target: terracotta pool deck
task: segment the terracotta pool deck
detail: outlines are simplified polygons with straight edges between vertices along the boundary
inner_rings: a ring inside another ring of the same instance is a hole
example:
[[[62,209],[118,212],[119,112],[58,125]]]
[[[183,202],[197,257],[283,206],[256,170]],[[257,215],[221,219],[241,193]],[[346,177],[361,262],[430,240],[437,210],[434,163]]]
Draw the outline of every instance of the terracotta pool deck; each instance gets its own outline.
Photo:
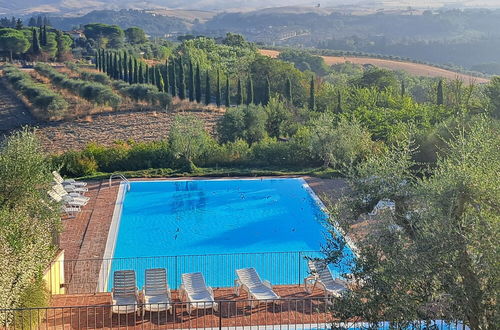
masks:
[[[43,323],[50,328],[108,328],[112,327],[167,328],[184,329],[188,328],[225,327],[244,327],[262,325],[293,324],[315,324],[327,322],[329,318],[328,306],[322,298],[323,294],[319,289],[308,295],[303,286],[293,285],[275,287],[276,291],[284,300],[275,306],[269,303],[257,305],[253,307],[248,306],[247,295],[236,297],[232,288],[214,288],[215,300],[223,302],[219,313],[198,311],[189,316],[186,306],[179,301],[177,292],[173,290],[173,315],[166,316],[162,313],[147,314],[143,317],[131,314],[127,316],[110,316],[111,297],[109,293],[95,293],[102,263],[98,260],[103,258],[105,248],[119,187],[119,180],[114,181],[110,187],[107,180],[87,182],[89,190],[85,195],[91,198],[89,202],[76,217],[63,217],[63,231],[60,238],[60,248],[65,251],[65,286],[67,294],[53,296],[51,302],[52,309],[42,319],[47,320]],[[303,177],[322,201],[337,199],[345,187],[344,181],[340,179],[329,180]],[[194,178],[198,179],[212,179],[210,178]],[[134,179],[143,181],[149,179]],[[162,180],[156,178],[150,180]]]
[[[50,328],[86,328],[114,328],[119,327],[136,328],[191,329],[198,328],[243,327],[273,325],[320,324],[329,322],[331,318],[329,312],[330,304],[326,304],[321,292],[316,290],[311,294],[307,294],[301,286],[275,286],[275,290],[283,299],[275,304],[270,302],[256,304],[252,307],[247,300],[246,294],[236,298],[231,287],[214,290],[215,299],[219,302],[219,312],[210,309],[194,311],[189,314],[186,306],[179,301],[177,291],[172,292],[173,301],[172,314],[147,312],[143,315],[131,313],[127,315],[110,315],[110,309],[111,297],[109,293],[101,293],[93,295],[62,295],[53,297],[52,303],[53,307],[64,307],[50,310],[47,315],[43,315],[44,324]],[[76,307],[78,306],[92,306],[90,307]]]

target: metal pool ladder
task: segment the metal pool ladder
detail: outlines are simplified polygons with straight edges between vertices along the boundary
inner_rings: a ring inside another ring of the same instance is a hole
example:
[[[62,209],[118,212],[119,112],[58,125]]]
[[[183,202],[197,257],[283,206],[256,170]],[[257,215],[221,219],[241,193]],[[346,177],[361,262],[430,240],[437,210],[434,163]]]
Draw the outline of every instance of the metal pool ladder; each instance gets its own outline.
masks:
[[[130,191],[130,186],[131,188],[130,182],[123,174],[117,173],[119,174],[112,174],[109,179],[109,187],[111,187],[113,177],[114,178],[119,178],[126,183],[127,189],[127,191]]]

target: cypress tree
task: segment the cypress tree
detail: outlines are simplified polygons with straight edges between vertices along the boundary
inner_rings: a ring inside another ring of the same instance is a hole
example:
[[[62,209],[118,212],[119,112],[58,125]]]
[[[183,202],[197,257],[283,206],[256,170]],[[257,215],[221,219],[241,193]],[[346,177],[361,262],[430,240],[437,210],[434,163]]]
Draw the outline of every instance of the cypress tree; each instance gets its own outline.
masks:
[[[134,84],[138,84],[140,79],[139,78],[139,63],[137,59],[138,58],[134,58],[134,79],[133,77]]]
[[[99,70],[99,61],[100,63],[99,55],[99,51],[96,51],[94,58],[95,64],[96,71],[97,70]]]
[[[314,76],[311,77],[310,86],[309,105],[309,110],[314,111],[316,107],[315,92]]]
[[[210,78],[208,70],[207,70],[206,74],[205,91],[205,104],[208,105],[210,104],[211,100],[211,93]]]
[[[247,83],[246,102],[247,105],[253,104],[254,102],[254,94],[253,81],[251,76],[249,75]]]
[[[164,92],[164,87],[165,89],[164,83],[160,70],[159,66],[156,66],[155,80],[156,84],[157,87],[160,92]]]
[[[186,98],[186,91],[185,76],[184,67],[182,59],[182,56],[180,56],[179,59],[179,97],[182,101],[183,100]]]
[[[106,72],[106,55],[104,49],[101,49],[101,72]]]
[[[149,84],[151,83],[150,76],[150,69],[148,65],[146,63],[145,68],[145,75],[144,82],[145,84]]]
[[[119,53],[117,54],[118,60],[118,79],[123,80],[124,76],[124,71],[123,73],[124,65],[123,58],[121,54]]]
[[[264,88],[263,102],[262,103],[264,106],[268,104],[270,99],[270,93],[271,95],[270,88],[270,82],[268,77],[266,75],[266,78]]]
[[[341,92],[339,89],[337,96],[337,103],[336,112],[338,113],[342,113],[343,109],[342,111],[342,97]]]
[[[128,82],[129,68],[129,64],[128,57],[126,52],[124,52],[123,55],[122,59],[123,61],[123,80],[126,82]]]
[[[237,104],[239,106],[243,104],[243,99],[242,88],[241,79],[242,78],[238,77],[237,86],[236,102],[236,106]]]
[[[118,61],[118,57],[117,53],[114,53],[113,70],[113,77],[114,79],[118,79],[119,74]]]
[[[133,83],[134,75],[135,75],[134,70],[134,66],[133,59],[130,55],[129,57],[128,64],[128,75],[127,80],[129,84],[131,84]]]
[[[150,69],[150,80],[151,78],[150,84],[156,85],[156,67],[154,66],[153,65]]]
[[[195,85],[196,85],[195,89],[196,95],[196,101],[197,103],[201,103],[202,99],[201,77],[200,69],[199,65],[198,63],[196,70]]]
[[[404,97],[406,93],[406,87],[404,81],[405,80],[401,81],[401,97]]]
[[[286,83],[285,93],[285,97],[291,105],[293,103],[292,88],[292,84],[290,78],[287,78]]]
[[[177,87],[176,68],[175,61],[172,57],[171,64],[171,79],[170,84],[171,82],[171,89],[172,93],[170,94],[174,97],[177,96]]]
[[[164,92],[170,93],[169,86],[170,88],[169,76],[169,72],[168,63],[166,63],[162,71],[164,84]]]
[[[221,105],[221,93],[220,76],[220,72],[221,71],[217,70],[217,74],[216,89],[216,103],[217,107],[220,107]]]
[[[106,59],[107,63],[106,66],[107,70],[106,72],[110,78],[112,75],[112,63],[111,54],[108,50],[108,52],[106,52]]]
[[[195,99],[195,87],[194,70],[192,61],[190,59],[189,66],[189,87],[188,85],[189,91],[189,99],[192,103]]]
[[[43,30],[43,45],[46,46],[47,46],[48,43],[47,38],[47,27],[48,26],[44,25]]]
[[[36,29],[33,28],[32,31],[32,53],[35,55],[39,55],[40,53],[40,44],[38,39],[38,35],[37,34]]]
[[[144,82],[144,73],[143,66],[142,62],[138,64],[138,69],[139,67],[138,74],[138,80],[139,84],[143,84]]]
[[[443,105],[444,103],[443,83],[443,82],[444,81],[440,80],[437,87],[437,105]]]
[[[39,30],[39,34],[38,38],[39,42],[42,47],[44,46],[43,35],[43,26],[40,26]]]
[[[225,104],[226,108],[229,108],[230,106],[230,85],[229,78],[227,75],[226,79],[225,94]]]

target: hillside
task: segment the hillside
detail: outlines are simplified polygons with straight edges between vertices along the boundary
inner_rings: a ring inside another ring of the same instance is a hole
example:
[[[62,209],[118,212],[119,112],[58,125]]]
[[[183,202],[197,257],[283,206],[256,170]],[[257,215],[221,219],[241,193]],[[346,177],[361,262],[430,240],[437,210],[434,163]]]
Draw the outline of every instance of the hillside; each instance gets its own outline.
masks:
[[[400,70],[416,76],[435,77],[439,77],[449,79],[455,79],[457,78],[467,82],[472,81],[479,83],[485,83],[489,82],[489,79],[476,77],[455,72],[428,65],[409,62],[390,60],[365,57],[348,57],[322,56],[326,64],[330,65],[348,62],[356,64],[364,65],[368,64],[391,70]],[[261,54],[275,58],[279,55],[279,51],[262,49],[260,50]]]

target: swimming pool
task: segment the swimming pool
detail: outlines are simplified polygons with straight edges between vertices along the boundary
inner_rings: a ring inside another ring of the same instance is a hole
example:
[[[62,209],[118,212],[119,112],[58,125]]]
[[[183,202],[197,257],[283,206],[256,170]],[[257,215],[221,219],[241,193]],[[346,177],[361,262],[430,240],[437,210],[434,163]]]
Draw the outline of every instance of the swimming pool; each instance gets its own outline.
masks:
[[[325,231],[323,224],[327,217],[322,210],[322,205],[304,180],[299,178],[280,179],[202,180],[131,182],[130,191],[125,193],[115,235],[111,231],[108,243],[114,259],[110,268],[108,288],[112,286],[112,272],[121,269],[136,269],[139,287],[142,287],[144,268],[167,267],[170,287],[176,288],[180,283],[180,273],[202,271],[209,285],[216,287],[233,286],[236,268],[255,267],[263,279],[268,279],[274,284],[299,284],[307,274],[307,262],[305,256],[318,256],[323,242]],[[347,249],[346,264],[350,262],[353,254]]]

